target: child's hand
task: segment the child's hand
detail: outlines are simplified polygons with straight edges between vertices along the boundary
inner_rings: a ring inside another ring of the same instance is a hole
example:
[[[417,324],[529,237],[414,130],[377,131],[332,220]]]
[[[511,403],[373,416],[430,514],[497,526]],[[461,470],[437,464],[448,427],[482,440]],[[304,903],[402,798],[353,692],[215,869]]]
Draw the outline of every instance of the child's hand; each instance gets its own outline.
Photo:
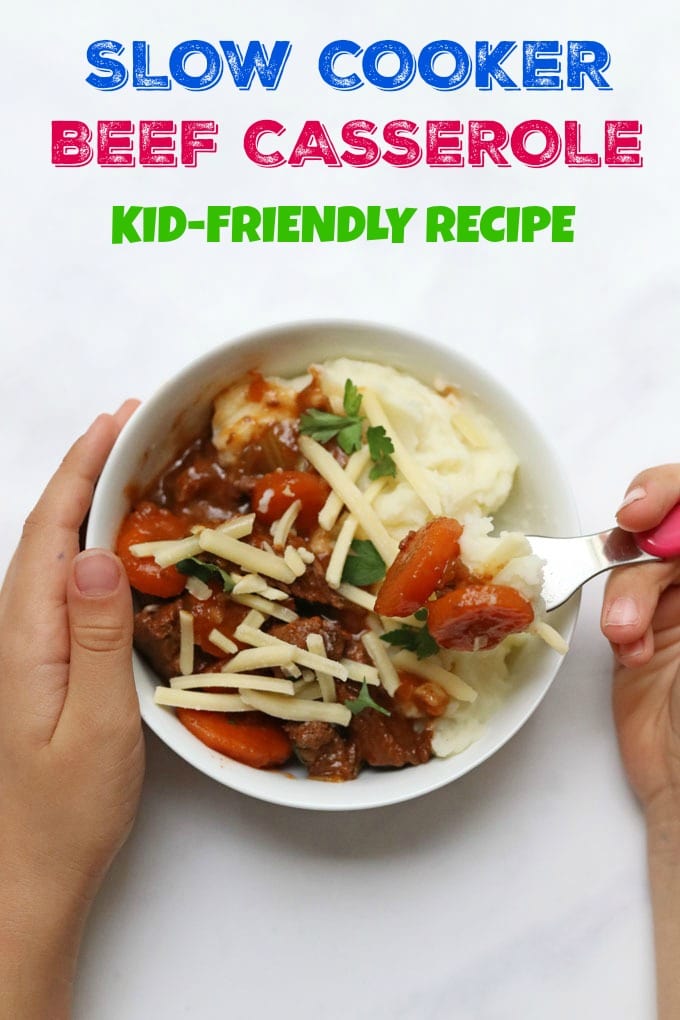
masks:
[[[602,612],[602,630],[610,641],[617,661],[614,674],[613,707],[622,758],[631,784],[645,809],[650,880],[655,933],[658,1013],[659,1020],[675,1020],[680,1014],[680,975],[676,964],[680,953],[680,559],[613,570],[607,585]],[[680,500],[680,465],[668,465],[643,471],[632,483],[617,518],[622,529],[641,532],[657,525]]]
[[[677,798],[677,808],[680,815],[680,586],[680,559],[617,569],[610,575],[605,594],[602,615],[602,630],[612,645],[616,660],[613,699],[615,719],[622,757],[631,785],[646,809],[658,798]],[[658,525],[680,499],[680,465],[667,465],[644,471],[634,479],[618,515],[619,526],[629,531],[642,531]]]
[[[0,595],[0,953],[0,1018],[67,1017],[73,967],[86,911],[110,863],[131,829],[141,789],[144,757],[142,733],[131,664],[132,610],[129,585],[118,559],[110,552],[89,550],[79,554],[79,530],[88,511],[96,481],[120,429],[137,405],[129,400],[115,416],[101,415],[69,452],[28,519]]]

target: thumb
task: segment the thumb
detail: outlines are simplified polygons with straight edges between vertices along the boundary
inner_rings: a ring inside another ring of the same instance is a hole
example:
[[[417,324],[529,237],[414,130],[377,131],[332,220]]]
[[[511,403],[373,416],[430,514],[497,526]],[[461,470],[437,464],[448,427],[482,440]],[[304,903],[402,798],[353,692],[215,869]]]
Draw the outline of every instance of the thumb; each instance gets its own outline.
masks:
[[[120,560],[110,551],[99,549],[91,549],[80,553],[74,559],[67,590],[70,637],[70,659],[69,686],[64,710],[90,722],[119,720],[130,711],[139,712],[132,672],[132,651],[133,617],[130,588]]]

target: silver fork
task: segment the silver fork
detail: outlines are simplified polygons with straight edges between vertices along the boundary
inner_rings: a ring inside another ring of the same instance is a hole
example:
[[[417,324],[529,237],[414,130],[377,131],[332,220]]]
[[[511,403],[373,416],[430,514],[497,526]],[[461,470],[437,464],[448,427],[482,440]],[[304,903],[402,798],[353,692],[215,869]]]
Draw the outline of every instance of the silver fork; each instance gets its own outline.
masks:
[[[601,573],[616,567],[662,560],[680,556],[680,503],[669,512],[660,524],[647,532],[634,534],[617,528],[591,535],[565,538],[527,536],[533,552],[545,561],[542,595],[548,611],[558,608],[587,581]]]
[[[542,595],[548,611],[558,608],[566,601],[587,581],[601,573],[615,567],[638,563],[657,561],[662,558],[651,554],[637,547],[632,534],[617,527],[611,530],[591,535],[566,538],[527,536],[533,552],[546,561],[543,572],[544,577]]]

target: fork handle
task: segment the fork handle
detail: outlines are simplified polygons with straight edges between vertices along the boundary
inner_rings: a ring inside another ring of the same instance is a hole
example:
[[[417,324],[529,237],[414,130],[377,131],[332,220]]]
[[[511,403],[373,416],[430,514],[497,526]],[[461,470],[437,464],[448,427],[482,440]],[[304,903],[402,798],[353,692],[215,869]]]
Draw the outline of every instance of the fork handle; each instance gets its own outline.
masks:
[[[680,557],[680,504],[677,504],[669,513],[659,525],[644,532],[634,534],[634,540],[639,549],[653,556],[664,559]]]

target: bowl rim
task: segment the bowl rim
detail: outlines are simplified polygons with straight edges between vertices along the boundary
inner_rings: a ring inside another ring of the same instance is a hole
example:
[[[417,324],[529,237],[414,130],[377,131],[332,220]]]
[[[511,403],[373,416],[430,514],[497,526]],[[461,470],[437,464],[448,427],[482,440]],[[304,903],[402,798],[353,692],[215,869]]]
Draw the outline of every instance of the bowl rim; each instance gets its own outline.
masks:
[[[157,422],[158,409],[163,407],[182,379],[199,375],[212,362],[222,359],[235,349],[300,334],[335,331],[359,334],[369,332],[391,335],[401,343],[413,342],[479,380],[484,387],[499,393],[543,447],[552,470],[559,482],[567,515],[580,533],[580,524],[575,498],[562,463],[553,446],[528,412],[492,373],[442,340],[424,336],[397,325],[369,319],[311,318],[264,326],[228,339],[201,353],[167,378],[135,412],[118,437],[97,484],[88,521],[85,545],[89,548],[99,544],[100,519],[105,512],[107,489],[132,436]],[[267,770],[258,770],[233,761],[203,745],[198,739],[184,730],[187,740],[170,740],[161,720],[170,712],[177,723],[173,710],[157,706],[147,698],[146,680],[140,680],[140,672],[150,669],[134,649],[133,667],[142,718],[148,727],[172,750],[195,768],[233,790],[266,802],[302,810],[342,811],[375,808],[408,801],[434,791],[462,777],[486,761],[510,741],[533,715],[554,682],[563,660],[554,663],[547,679],[542,682],[517,719],[487,750],[478,753],[451,775],[425,771],[424,782],[411,789],[399,789],[399,783],[384,783],[384,792],[356,799],[351,796],[361,778],[349,783],[314,783],[305,777],[303,782],[280,783],[280,788],[265,790],[262,778],[272,774]],[[568,642],[571,638],[577,622],[580,599],[580,591],[567,602],[560,629]],[[347,790],[348,796],[317,797],[315,792],[328,789]],[[413,770],[394,770],[383,775],[396,777]],[[286,795],[301,788],[309,793],[306,797]],[[432,759],[441,762],[455,762],[461,756],[455,755],[445,759]],[[485,413],[494,421],[492,410],[484,407]],[[402,371],[396,358],[391,365]],[[275,770],[276,775],[286,774],[284,770]],[[224,387],[230,384],[227,372]],[[422,776],[420,766],[415,771]]]

